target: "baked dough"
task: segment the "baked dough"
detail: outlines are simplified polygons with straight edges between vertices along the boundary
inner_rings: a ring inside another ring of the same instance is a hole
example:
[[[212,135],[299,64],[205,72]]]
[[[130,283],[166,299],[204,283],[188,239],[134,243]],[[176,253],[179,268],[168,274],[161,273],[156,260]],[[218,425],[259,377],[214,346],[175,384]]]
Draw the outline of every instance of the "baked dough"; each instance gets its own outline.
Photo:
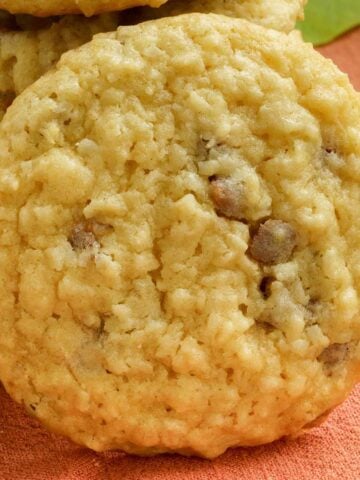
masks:
[[[117,33],[101,34],[77,50],[64,54],[56,68],[19,95],[7,112],[0,126],[0,377],[9,393],[48,427],[96,450],[117,449],[145,455],[169,451],[213,457],[234,445],[260,445],[288,435],[294,435],[342,401],[359,378],[360,202],[360,100],[347,79],[334,65],[297,38],[236,19],[213,15],[191,14],[118,29]]]
[[[18,13],[25,14],[30,14],[36,16],[62,15],[72,13],[82,13],[88,16],[106,12],[118,11],[141,5],[148,5],[152,7],[158,7],[167,0],[0,0],[0,8],[14,14]]]
[[[305,4],[308,0],[168,0],[170,1],[158,9],[154,9],[145,7],[128,11],[125,15],[129,15],[130,21],[137,24],[141,21],[194,12],[207,13],[213,13],[242,18],[264,26],[268,28],[272,28],[280,31],[289,32],[295,28],[296,21],[303,18]]]
[[[115,13],[101,15],[89,19],[82,16],[67,16],[60,19],[39,19],[27,16],[1,16],[0,21],[1,30],[0,35],[0,120],[5,112],[16,96],[54,66],[64,52],[76,48],[92,39],[93,35],[100,32],[113,31],[118,27],[120,14]]]

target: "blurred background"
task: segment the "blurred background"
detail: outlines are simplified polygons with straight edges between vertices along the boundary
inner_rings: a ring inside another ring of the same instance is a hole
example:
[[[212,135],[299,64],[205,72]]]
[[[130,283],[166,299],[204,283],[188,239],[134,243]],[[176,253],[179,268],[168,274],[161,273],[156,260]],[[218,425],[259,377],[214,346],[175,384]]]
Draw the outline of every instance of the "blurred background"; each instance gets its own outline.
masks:
[[[360,91],[360,0],[309,0],[305,9],[305,20],[298,23],[297,27],[302,33],[305,40],[314,43],[322,54],[333,59],[340,69],[349,74],[351,80],[357,90]]]

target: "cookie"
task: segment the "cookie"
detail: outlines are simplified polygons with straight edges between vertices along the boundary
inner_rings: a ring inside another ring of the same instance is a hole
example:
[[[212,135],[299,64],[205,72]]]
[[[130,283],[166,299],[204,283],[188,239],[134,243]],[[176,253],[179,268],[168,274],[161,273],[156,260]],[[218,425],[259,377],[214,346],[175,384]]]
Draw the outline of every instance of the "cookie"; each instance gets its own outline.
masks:
[[[158,7],[167,0],[29,0],[0,0],[0,8],[12,13],[29,14],[42,17],[52,15],[59,15],[73,13],[82,13],[88,16],[106,12],[117,11],[141,5],[148,5],[152,7]]]
[[[190,0],[186,1],[182,0],[171,0],[159,9],[153,9],[145,7],[129,11],[129,16],[135,24],[140,21],[194,12],[223,14],[232,17],[236,17],[245,19],[261,25],[281,31],[288,32],[294,29],[296,21],[303,18],[304,6],[308,0]]]
[[[240,20],[216,15],[191,14],[118,29],[116,33],[97,35],[90,43],[63,55],[56,68],[17,97],[0,124],[0,329],[0,377],[9,393],[48,427],[96,450],[115,449],[146,455],[169,451],[213,457],[232,446],[264,444],[307,428],[344,399],[360,376],[359,265],[360,100],[346,77],[335,66],[297,38]]]
[[[36,19],[35,17],[3,15],[0,19],[0,25],[2,29],[0,33],[0,119],[2,118],[6,110],[16,96],[56,64],[62,54],[66,51],[77,47],[89,41],[95,33],[115,30],[119,23],[119,14],[105,14],[89,19],[79,16],[69,16],[58,19],[52,19],[49,24],[49,19]]]

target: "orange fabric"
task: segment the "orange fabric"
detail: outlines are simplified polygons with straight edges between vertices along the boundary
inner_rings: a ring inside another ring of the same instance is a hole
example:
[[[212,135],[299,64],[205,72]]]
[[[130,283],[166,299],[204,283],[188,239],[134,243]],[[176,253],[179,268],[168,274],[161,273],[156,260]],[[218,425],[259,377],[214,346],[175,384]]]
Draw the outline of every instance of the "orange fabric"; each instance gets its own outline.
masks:
[[[182,480],[360,480],[360,384],[348,400],[331,414],[328,421],[320,427],[293,441],[279,441],[267,446],[250,449],[233,449],[213,461],[191,458],[182,458],[176,455],[165,455],[153,458],[139,458],[116,452],[99,454],[73,444],[69,441],[47,432],[33,418],[28,418],[21,407],[13,403],[0,386],[0,480]],[[348,72],[356,86],[360,91],[360,28],[331,45],[320,49],[324,54],[333,58],[340,67]]]
[[[2,390],[0,396],[0,480],[7,480],[332,480],[358,480],[360,476],[360,384],[350,398],[332,413],[326,423],[295,440],[281,440],[270,445],[248,449],[233,449],[212,461],[194,458],[182,458],[176,455],[165,455],[149,458],[141,458],[116,452],[99,454],[78,446],[67,440],[45,431],[36,420],[28,418],[21,407],[13,403]]]
[[[360,91],[360,27],[345,35],[332,44],[326,45],[318,49],[322,54],[332,59],[339,67],[343,71],[348,73],[351,81],[357,90]]]

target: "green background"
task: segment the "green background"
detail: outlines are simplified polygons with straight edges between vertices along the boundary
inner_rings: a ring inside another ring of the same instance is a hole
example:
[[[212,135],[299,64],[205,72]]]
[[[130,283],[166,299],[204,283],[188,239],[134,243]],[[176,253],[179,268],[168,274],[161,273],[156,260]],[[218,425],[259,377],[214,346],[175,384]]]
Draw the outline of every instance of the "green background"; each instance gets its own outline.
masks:
[[[321,45],[329,42],[348,30],[360,25],[360,0],[309,0],[305,8],[305,21],[299,22],[297,26],[301,31],[305,40],[313,43],[316,45]],[[360,44],[359,46],[359,54],[360,52]]]

